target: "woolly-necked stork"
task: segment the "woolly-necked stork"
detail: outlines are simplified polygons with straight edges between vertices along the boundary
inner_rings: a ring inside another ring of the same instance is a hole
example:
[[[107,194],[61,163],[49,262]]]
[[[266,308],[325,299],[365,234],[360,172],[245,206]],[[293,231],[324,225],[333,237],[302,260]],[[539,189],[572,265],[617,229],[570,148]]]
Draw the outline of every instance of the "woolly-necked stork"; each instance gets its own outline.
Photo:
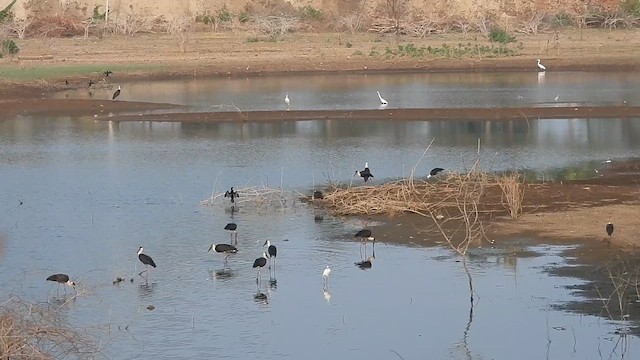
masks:
[[[427,177],[428,178],[430,178],[434,176],[445,170],[442,168],[437,167],[432,169]]]
[[[58,283],[58,287],[57,291],[59,290],[59,286],[60,284],[67,285],[71,287],[75,290],[75,286],[76,286],[75,282],[71,281],[68,275],[60,273],[56,274],[54,274],[48,277],[46,280],[49,281],[57,282]],[[66,288],[64,288],[65,290],[65,294],[66,292]]]
[[[120,95],[121,91],[121,86],[118,86],[118,89],[113,93],[112,100],[114,100]]]
[[[226,267],[228,257],[233,254],[237,253],[238,250],[235,246],[227,244],[212,244],[208,251],[212,251],[213,250],[218,253],[222,253],[225,254],[224,260],[224,264]]]
[[[266,240],[263,245],[263,246],[267,246],[267,250],[269,257],[269,261],[270,263],[269,268],[271,268],[271,262],[273,261],[274,269],[275,267],[275,260],[277,256],[277,250],[276,246],[271,244],[270,240]],[[273,260],[270,260],[272,259],[273,257]]]
[[[612,235],[614,230],[614,226],[610,221],[606,226],[606,231],[609,237],[609,239]]]
[[[156,268],[156,264],[155,263],[151,257],[143,253],[143,247],[139,247],[139,249],[137,253],[138,255],[139,260],[145,265],[145,270],[138,275],[140,275],[144,272],[146,277],[147,283],[148,281],[148,266],[153,266],[151,267]]]
[[[366,162],[365,165],[364,170],[360,171],[356,170],[357,171],[353,174],[355,175],[358,175],[363,178],[365,182],[367,182],[369,178],[374,178],[374,176],[372,175],[368,166],[368,162]]]
[[[253,268],[258,268],[257,277],[256,276],[256,281],[257,283],[260,276],[260,272],[261,268],[265,266],[267,264],[267,260],[268,258],[267,253],[263,253],[262,256],[256,259],[253,264]]]
[[[234,242],[234,236],[235,238],[235,242],[237,245],[237,224],[235,223],[229,223],[223,228],[228,231],[229,231],[231,239],[230,240],[233,245]]]

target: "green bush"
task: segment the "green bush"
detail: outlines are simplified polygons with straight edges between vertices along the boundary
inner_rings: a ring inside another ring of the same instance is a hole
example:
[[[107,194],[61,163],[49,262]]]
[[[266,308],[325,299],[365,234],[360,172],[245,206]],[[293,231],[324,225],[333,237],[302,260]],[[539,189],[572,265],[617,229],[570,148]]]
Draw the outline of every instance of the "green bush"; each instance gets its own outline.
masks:
[[[93,10],[92,20],[105,20],[106,18],[106,11],[100,15],[99,8],[103,6],[101,5],[96,5]]]
[[[238,21],[239,19],[240,23],[245,23],[249,21],[251,17],[250,16],[247,12],[241,12],[238,16]]]
[[[14,40],[10,39],[6,39],[1,41],[0,42],[0,57],[7,54],[10,55],[15,55],[19,53],[20,49],[16,42]]]
[[[317,9],[314,8],[309,5],[305,5],[302,9],[301,13],[303,18],[306,18],[316,20],[322,20],[323,16],[323,14],[321,10]]]
[[[4,9],[0,11],[0,23],[4,22],[6,20],[11,20],[13,16],[13,12],[11,10],[17,0],[13,0],[10,4],[7,5]]]
[[[638,17],[640,17],[640,0],[623,0],[621,4],[621,8],[626,12],[631,15]]]
[[[517,41],[516,40],[515,36],[509,35],[506,30],[499,28],[492,28],[488,36],[490,41],[499,43],[504,44],[509,43]]]
[[[232,20],[232,14],[225,8],[227,7],[224,7],[217,12],[217,17],[220,22],[231,22]]]

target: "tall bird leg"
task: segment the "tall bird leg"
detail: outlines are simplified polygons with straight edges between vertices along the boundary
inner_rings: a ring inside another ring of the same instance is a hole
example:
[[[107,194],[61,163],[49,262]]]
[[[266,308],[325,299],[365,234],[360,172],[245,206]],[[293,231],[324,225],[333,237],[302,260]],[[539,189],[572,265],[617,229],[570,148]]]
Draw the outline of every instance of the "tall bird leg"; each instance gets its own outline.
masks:
[[[237,238],[239,236],[237,235],[237,231],[234,231],[233,236],[234,234],[235,241],[236,246],[238,242]]]
[[[226,268],[228,257],[230,256],[228,253],[224,258],[224,265]]]

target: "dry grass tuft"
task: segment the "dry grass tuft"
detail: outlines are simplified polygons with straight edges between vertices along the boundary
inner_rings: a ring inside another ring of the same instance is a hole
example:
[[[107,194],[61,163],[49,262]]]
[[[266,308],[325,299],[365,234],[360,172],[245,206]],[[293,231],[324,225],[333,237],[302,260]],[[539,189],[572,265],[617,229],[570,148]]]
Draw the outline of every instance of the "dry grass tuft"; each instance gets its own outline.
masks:
[[[508,212],[510,217],[513,219],[517,219],[519,215],[521,215],[523,210],[524,190],[524,185],[523,176],[517,173],[513,173],[499,177],[497,179],[498,184],[502,190],[502,201],[505,208]]]
[[[85,359],[94,358],[98,350],[96,344],[86,336],[84,332],[73,328],[63,320],[58,311],[59,307],[55,309],[26,302],[17,298],[11,298],[0,305],[0,359],[30,360],[51,359]]]

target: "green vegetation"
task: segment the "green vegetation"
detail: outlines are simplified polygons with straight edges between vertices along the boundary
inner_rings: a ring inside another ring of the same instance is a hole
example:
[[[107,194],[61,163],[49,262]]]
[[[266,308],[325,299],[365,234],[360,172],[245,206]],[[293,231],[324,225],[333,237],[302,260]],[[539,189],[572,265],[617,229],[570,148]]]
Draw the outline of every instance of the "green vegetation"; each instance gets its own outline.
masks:
[[[244,23],[248,22],[251,18],[248,12],[242,12],[238,15],[238,19],[240,23]]]
[[[499,28],[495,28],[491,29],[488,36],[490,41],[499,43],[504,44],[505,44],[517,41],[516,40],[515,36],[509,35],[506,30]]]
[[[218,10],[217,15],[217,19],[220,21],[218,22],[224,23],[231,22],[232,20],[232,14],[228,11],[226,7],[221,8],[223,9]]]
[[[316,9],[309,5],[305,5],[301,10],[301,17],[304,18],[316,20],[322,20],[324,15],[322,11],[318,9]]]
[[[248,37],[247,40],[247,42],[251,43],[255,43],[260,42],[260,39],[257,37]]]
[[[96,5],[93,10],[93,12],[92,19],[95,20],[100,21],[104,21],[106,18],[106,11],[101,14],[100,14],[99,10],[102,5]]]
[[[433,57],[452,58],[457,59],[467,57],[501,57],[518,55],[516,51],[503,44],[498,46],[492,45],[471,44],[471,43],[464,44],[460,43],[454,46],[444,44],[440,47],[425,46],[417,47],[412,43],[404,45],[400,45],[396,48],[386,48],[385,53],[386,57],[411,57],[415,58],[426,57]]]
[[[573,25],[573,18],[568,14],[564,12],[561,12],[554,15],[553,20],[553,25],[561,27],[565,27]]]
[[[105,68],[117,73],[121,73],[142,71],[150,71],[154,69],[159,69],[160,67],[156,65],[146,65],[142,64],[126,65],[98,64],[92,64],[89,65],[53,66],[39,66],[35,65],[32,67],[22,68],[18,68],[14,66],[0,66],[0,77],[12,81],[24,81],[47,80],[52,80],[93,75],[99,75],[103,73]]]
[[[19,53],[20,49],[19,47],[14,40],[10,39],[6,39],[1,41],[0,42],[0,58],[4,57],[4,55],[15,55]]]
[[[0,23],[4,22],[5,20],[9,20],[13,17],[13,13],[11,10],[14,5],[17,1],[18,0],[14,0],[9,4],[8,4],[4,9],[0,11]]]
[[[621,2],[621,6],[622,10],[629,14],[634,16],[636,17],[640,17],[640,0],[626,0]]]

